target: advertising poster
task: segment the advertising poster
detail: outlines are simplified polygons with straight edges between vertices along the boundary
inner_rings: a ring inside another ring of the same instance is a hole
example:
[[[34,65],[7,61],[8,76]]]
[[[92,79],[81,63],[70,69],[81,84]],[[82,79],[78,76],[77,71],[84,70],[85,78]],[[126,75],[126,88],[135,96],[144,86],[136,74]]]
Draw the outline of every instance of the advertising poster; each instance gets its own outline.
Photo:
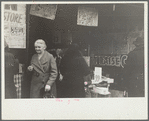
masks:
[[[45,4],[33,4],[31,5],[30,14],[33,15],[45,18],[53,20],[55,19],[55,17],[57,9],[57,5]]]
[[[4,9],[4,39],[8,44],[10,49],[11,48],[26,48],[26,5],[24,4],[5,4]]]
[[[85,7],[80,6],[78,9],[77,23],[78,25],[91,26],[98,26],[98,12],[95,8]]]

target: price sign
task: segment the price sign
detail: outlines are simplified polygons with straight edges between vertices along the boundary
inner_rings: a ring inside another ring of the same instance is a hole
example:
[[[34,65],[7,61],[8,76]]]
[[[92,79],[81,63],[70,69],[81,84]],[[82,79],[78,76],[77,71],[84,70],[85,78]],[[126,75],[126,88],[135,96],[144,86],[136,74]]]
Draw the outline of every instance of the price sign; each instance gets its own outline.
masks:
[[[102,68],[100,67],[95,67],[94,78],[94,80],[92,80],[92,84],[97,84],[101,82],[102,82],[102,77],[101,79],[102,75]]]

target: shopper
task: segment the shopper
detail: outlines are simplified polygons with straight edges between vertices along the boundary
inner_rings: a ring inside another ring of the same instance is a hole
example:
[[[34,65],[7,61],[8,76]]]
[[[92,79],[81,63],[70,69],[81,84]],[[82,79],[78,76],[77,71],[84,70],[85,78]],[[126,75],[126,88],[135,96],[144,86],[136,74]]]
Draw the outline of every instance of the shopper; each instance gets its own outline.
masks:
[[[58,75],[56,79],[56,84],[57,94],[57,98],[59,98],[61,94],[61,88],[60,84],[61,86],[61,81],[63,77],[60,73],[60,72],[59,68],[62,57],[61,58],[60,54],[62,50],[59,48],[55,48],[57,49],[52,49],[48,51],[48,52],[52,54],[56,62],[57,67]]]
[[[123,71],[124,71],[124,75],[123,76],[124,80],[122,81],[124,81],[124,85],[123,85],[126,89],[128,93],[128,96],[131,97],[143,97],[144,95],[144,39],[140,37],[139,36],[133,44],[137,47],[135,49],[128,54],[128,58],[126,62],[126,64]]]
[[[46,49],[46,45],[44,40],[40,39],[39,39],[35,42],[34,47],[35,45],[36,54],[34,54],[31,60],[31,64],[28,68],[29,71],[33,71],[33,73],[31,83],[30,97],[33,98],[42,98],[44,94],[43,91],[48,92],[50,91],[51,95],[53,95],[53,97],[56,97],[56,87],[55,82],[57,75],[57,70],[56,63],[53,56],[44,49]]]
[[[84,81],[83,77],[89,74],[90,74],[90,70],[88,66],[79,49],[78,45],[74,44],[72,44],[65,53],[65,54],[61,61],[60,67],[60,71],[63,76],[63,79],[61,83],[61,98],[80,98],[85,97],[84,82]]]
[[[9,52],[9,48],[7,43],[5,41],[5,97],[6,99],[10,98],[9,99],[13,98],[17,98],[17,94],[16,89],[14,82],[14,75],[18,73],[19,69],[19,63],[18,59],[15,58],[13,54]]]
[[[62,51],[62,49],[58,48],[56,48],[56,62],[58,71],[58,75],[56,80],[57,92],[57,96],[58,98],[61,97],[61,89],[62,91],[61,86],[61,82],[63,78],[62,74],[60,72],[60,65],[62,57],[60,55]]]

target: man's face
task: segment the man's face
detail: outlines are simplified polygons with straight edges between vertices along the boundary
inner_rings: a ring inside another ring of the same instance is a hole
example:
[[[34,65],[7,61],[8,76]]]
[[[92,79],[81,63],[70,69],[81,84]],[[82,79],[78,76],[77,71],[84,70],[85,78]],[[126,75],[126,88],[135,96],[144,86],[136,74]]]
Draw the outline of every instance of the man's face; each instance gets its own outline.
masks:
[[[45,48],[45,46],[44,42],[40,41],[36,41],[34,47],[35,45],[35,51],[38,53],[36,54],[40,54],[44,52]]]

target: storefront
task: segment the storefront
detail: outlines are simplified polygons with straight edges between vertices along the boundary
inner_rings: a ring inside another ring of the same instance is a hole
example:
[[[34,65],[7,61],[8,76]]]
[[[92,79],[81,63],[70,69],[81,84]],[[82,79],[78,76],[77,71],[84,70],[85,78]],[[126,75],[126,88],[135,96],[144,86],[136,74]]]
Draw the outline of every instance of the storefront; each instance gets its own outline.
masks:
[[[89,65],[92,71],[96,67],[102,67],[102,75],[114,79],[114,82],[110,86],[111,89],[122,90],[121,79],[122,70],[124,66],[127,59],[127,54],[136,47],[132,44],[135,39],[140,36],[140,37],[144,36],[144,9],[143,4],[94,4],[69,4],[47,5],[40,4],[24,5],[22,16],[21,15],[21,11],[19,11],[19,7],[23,7],[18,4],[16,5],[5,5],[5,23],[10,19],[9,23],[19,23],[14,25],[15,27],[16,25],[21,33],[21,28],[19,29],[21,19],[22,19],[23,29],[22,28],[24,38],[21,43],[17,46],[10,43],[11,47],[11,51],[18,58],[20,63],[20,68],[23,64],[22,72],[20,72],[22,77],[21,84],[21,91],[22,89],[21,97],[25,98],[29,97],[30,81],[31,77],[27,75],[26,69],[30,62],[31,57],[35,53],[34,48],[34,42],[40,38],[46,41],[47,45],[47,49],[55,48],[58,46],[61,48],[67,48],[71,42],[76,43],[82,48],[82,52],[89,60]],[[50,11],[50,13],[46,13],[46,9]],[[20,37],[20,35],[16,35],[16,39]],[[11,40],[17,40],[11,38]]]

